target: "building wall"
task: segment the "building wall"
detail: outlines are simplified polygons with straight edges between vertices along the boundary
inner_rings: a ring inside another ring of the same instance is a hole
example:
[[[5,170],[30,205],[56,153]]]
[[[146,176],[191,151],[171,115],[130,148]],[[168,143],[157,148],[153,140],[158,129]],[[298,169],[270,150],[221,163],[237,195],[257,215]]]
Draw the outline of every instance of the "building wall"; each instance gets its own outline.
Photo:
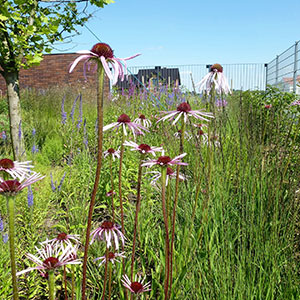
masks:
[[[97,83],[97,72],[87,71],[87,82],[84,77],[83,72],[83,62],[80,62],[70,75],[69,70],[70,66],[78,54],[74,53],[67,53],[65,54],[51,54],[45,55],[40,65],[24,70],[20,70],[20,75],[19,79],[20,85],[20,89],[29,88],[40,90],[45,90],[54,86],[71,85],[78,85],[88,86],[96,89]],[[4,78],[0,74],[0,96],[6,94],[6,86]],[[107,77],[105,77],[105,93],[109,93],[109,81]]]

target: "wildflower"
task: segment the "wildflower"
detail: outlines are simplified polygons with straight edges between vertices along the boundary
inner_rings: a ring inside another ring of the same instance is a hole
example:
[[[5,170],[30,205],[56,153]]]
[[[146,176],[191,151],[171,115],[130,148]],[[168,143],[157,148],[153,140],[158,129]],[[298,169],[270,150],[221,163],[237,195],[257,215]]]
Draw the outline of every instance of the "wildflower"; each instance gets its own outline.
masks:
[[[0,231],[1,233],[4,229],[4,224],[2,219],[0,215]]]
[[[124,146],[128,146],[132,147],[131,151],[135,151],[135,150],[140,152],[141,154],[145,154],[150,153],[154,156],[155,156],[155,152],[162,152],[163,150],[163,148],[161,147],[150,147],[149,145],[145,144],[141,144],[139,145],[132,141],[125,141]]]
[[[31,171],[30,169],[34,167],[31,164],[30,166],[31,161],[21,162],[13,161],[9,159],[5,158],[0,160],[0,171],[3,171],[9,174],[13,179],[17,179],[21,180],[24,178],[26,178],[30,177]]]
[[[124,135],[127,136],[126,126],[130,127],[129,128],[132,132],[134,136],[138,133],[144,134],[142,130],[149,132],[146,128],[141,125],[131,122],[130,118],[129,116],[125,114],[121,114],[117,120],[117,122],[112,123],[103,127],[103,131],[105,131],[112,128],[113,130],[122,126]]]
[[[115,246],[116,249],[120,248],[119,247],[119,240],[120,238],[123,245],[125,244],[125,238],[123,234],[120,230],[121,227],[117,224],[110,221],[104,221],[101,225],[101,226],[94,230],[91,234],[92,238],[91,243],[92,244],[97,237],[101,240],[105,240],[107,244],[107,248],[110,248],[112,245],[112,239],[113,239]]]
[[[112,195],[116,195],[116,192],[112,190],[110,190],[110,191],[106,193],[107,198],[108,197],[111,197]]]
[[[127,68],[126,61],[135,58],[141,54],[137,54],[127,58],[118,58],[114,56],[113,51],[109,45],[105,43],[98,43],[93,46],[91,50],[81,50],[81,51],[76,52],[82,56],[77,57],[72,64],[69,71],[71,73],[79,62],[84,59],[84,76],[86,73],[86,67],[89,66],[90,62],[95,61],[102,64],[103,68],[104,68],[105,72],[109,79],[113,80],[113,84],[117,84],[118,77],[120,77],[122,82],[124,79],[124,72]],[[113,76],[108,64],[110,63],[114,70],[114,76]],[[125,66],[123,68],[122,62]]]
[[[189,133],[185,131],[184,134],[185,139],[188,140],[192,139],[192,137]],[[182,131],[180,130],[178,130],[175,134],[174,132],[174,136],[177,138],[180,138],[181,136]]]
[[[191,110],[191,107],[189,103],[185,102],[184,102],[179,105],[178,104],[177,110],[173,111],[165,112],[162,113],[167,114],[157,122],[168,120],[166,119],[173,119],[176,115],[176,117],[172,124],[173,125],[179,120],[182,115],[184,116],[184,122],[186,123],[188,119],[189,116],[193,116],[197,119],[208,121],[210,121],[206,118],[214,118],[212,113],[208,112],[205,112],[201,110]]]
[[[178,174],[172,168],[168,167],[167,166],[166,181],[166,187],[168,184],[169,179],[173,179],[176,178],[176,174]],[[147,174],[154,174],[154,176],[150,179],[151,181],[151,185],[155,185],[157,182],[161,177],[161,172],[159,171],[150,171],[152,172],[147,172]],[[184,175],[180,174],[179,175],[179,180],[183,181],[184,180],[187,178]]]
[[[206,75],[203,78],[200,82],[195,85],[198,86],[199,84],[199,88],[200,94],[202,91],[206,91],[209,95],[214,85],[215,91],[219,94],[223,93],[227,94],[231,93],[229,85],[227,80],[223,73],[223,67],[219,64],[215,64],[210,67],[210,72]]]
[[[7,233],[2,236],[4,244],[5,243],[7,243],[8,239],[8,234]]]
[[[267,104],[263,107],[266,109],[268,109],[272,108],[272,105],[271,104]]]
[[[0,194],[4,195],[5,196],[13,196],[17,194],[21,191],[26,187],[38,181],[43,179],[46,176],[42,176],[38,173],[36,173],[31,176],[27,178],[24,182],[20,182],[17,180],[8,180],[6,181],[1,178],[0,179]]]
[[[181,161],[181,159],[188,153],[184,153],[172,159],[168,156],[160,156],[158,159],[154,160],[150,160],[146,161],[141,165],[143,166],[147,166],[151,167],[155,165],[163,166],[166,167],[174,165],[188,165],[188,164]]]
[[[145,292],[150,291],[150,282],[144,284],[146,277],[142,278],[144,279],[142,281],[140,276],[138,279],[136,275],[135,277],[135,281],[133,281],[131,282],[127,275],[123,275],[123,279],[121,280],[124,286],[125,287],[135,294],[139,294]]]
[[[57,191],[55,190],[60,191],[66,175],[66,173],[65,171],[62,177],[58,186],[56,186],[57,182],[58,181],[53,182],[53,178],[52,173],[50,173],[51,183],[51,188],[53,192]]]
[[[57,235],[57,237],[51,240],[48,240],[45,242],[42,243],[48,243],[53,246],[55,247],[58,246],[62,247],[67,246],[73,246],[73,243],[78,244],[79,244],[79,238],[80,236],[76,234],[72,235],[62,232]]]
[[[137,118],[133,121],[133,122],[139,125],[141,125],[145,127],[145,128],[149,128],[152,124],[150,120],[145,117],[146,116],[142,114]]]
[[[34,127],[32,130],[32,136],[35,137],[36,133],[36,129]]]
[[[1,136],[4,141],[7,139],[6,132],[4,131],[2,131]]]
[[[108,252],[108,261],[110,261],[113,265],[115,261],[117,262],[121,262],[115,258],[120,257],[125,258],[124,253],[126,252],[116,253],[112,252]],[[105,263],[106,263],[106,255],[99,257],[95,259],[94,258],[94,262],[100,260],[101,260],[101,261],[99,265],[100,266]]]
[[[216,107],[221,108],[221,107],[225,107],[229,104],[228,103],[225,99],[220,99],[216,100],[216,104],[215,102]]]
[[[82,95],[80,94],[79,110],[79,116],[76,127],[78,128],[76,129],[80,129],[82,121]]]
[[[120,150],[116,150],[112,148],[109,148],[109,149],[103,152],[104,158],[105,158],[111,155],[111,156],[113,159],[114,161],[116,157],[117,158],[119,159],[120,157]]]
[[[36,264],[37,266],[29,268],[19,272],[17,272],[17,276],[28,272],[34,270],[43,271],[47,271],[59,268],[62,266],[69,264],[79,264],[82,262],[78,259],[73,259],[73,255],[76,250],[74,247],[70,246],[63,248],[57,246],[53,246],[50,244],[43,245],[43,242],[41,250],[36,247],[38,253],[38,257],[28,253],[26,254],[27,258]]]
[[[39,151],[38,146],[37,146],[34,144],[33,143],[32,149],[33,150],[31,150],[33,154],[37,153]]]
[[[33,192],[31,188],[31,186],[29,186],[28,189],[27,199],[28,201],[28,207],[29,207],[33,206],[34,202],[33,201]]]
[[[22,134],[22,127],[21,129],[22,125],[22,121],[20,121],[19,124],[18,136],[19,140],[21,140]]]
[[[70,117],[72,120],[73,122],[74,120],[74,115],[77,101],[81,95],[79,94],[75,99],[73,103],[70,115]]]
[[[294,106],[299,106],[300,104],[300,100],[296,100],[294,101],[289,105]]]

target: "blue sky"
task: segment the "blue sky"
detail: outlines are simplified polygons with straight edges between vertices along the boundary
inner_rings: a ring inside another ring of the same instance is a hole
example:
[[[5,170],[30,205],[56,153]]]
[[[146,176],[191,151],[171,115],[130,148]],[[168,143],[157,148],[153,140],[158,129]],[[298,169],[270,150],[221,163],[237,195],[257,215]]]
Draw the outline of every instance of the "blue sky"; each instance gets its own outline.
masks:
[[[114,49],[115,57],[127,57],[136,53],[143,54],[130,62],[128,66],[176,65],[187,64],[205,64],[218,62],[222,64],[231,63],[265,63],[270,61],[300,38],[300,0],[215,0],[211,1],[193,0],[115,0],[115,3],[97,11],[87,25],[102,41],[108,43]],[[85,28],[77,28],[82,34],[74,38],[71,44],[56,46],[60,49],[72,48],[66,52],[73,52],[84,49],[89,49],[99,41]]]

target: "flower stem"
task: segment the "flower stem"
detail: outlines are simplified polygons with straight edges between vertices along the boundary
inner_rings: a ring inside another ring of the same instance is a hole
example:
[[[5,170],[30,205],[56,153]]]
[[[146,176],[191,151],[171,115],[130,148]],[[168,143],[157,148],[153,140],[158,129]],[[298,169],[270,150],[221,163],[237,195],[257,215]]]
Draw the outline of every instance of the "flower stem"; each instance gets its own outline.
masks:
[[[54,270],[49,270],[48,273],[48,278],[49,294],[49,300],[55,300],[55,279]]]
[[[170,252],[170,281],[169,298],[171,295],[172,286],[173,270],[173,259],[174,247],[175,233],[176,213],[177,204],[178,200],[179,188],[179,179],[180,165],[177,165],[176,172],[175,196],[173,206],[172,225],[171,241]],[[179,155],[183,153],[184,144],[185,124],[184,120],[184,116],[182,114],[181,120],[182,124],[181,131],[180,147],[180,151]]]
[[[68,300],[67,285],[67,281],[66,270],[66,266],[64,265],[63,271],[64,287],[64,299],[67,300]]]
[[[108,300],[112,299],[111,298],[112,282],[112,263],[110,263],[109,266],[109,285]]]
[[[112,161],[112,156],[110,156],[110,169],[111,185],[111,201],[112,217],[112,221],[115,222],[115,218],[114,205],[114,182],[113,178]]]
[[[131,265],[131,282],[133,281],[134,265],[135,251],[136,239],[138,223],[138,215],[140,208],[141,194],[141,190],[142,172],[142,168],[143,154],[141,154],[140,163],[139,162],[138,173],[137,192],[136,208],[135,217],[134,231],[133,240],[132,250]]]
[[[108,268],[109,258],[108,259],[109,252],[108,248],[106,248],[106,252],[105,267],[105,271],[103,285],[103,289],[102,298],[100,299],[104,300],[105,298],[106,285],[107,279],[107,272]]]
[[[75,272],[74,265],[71,265],[71,273],[72,271],[71,276],[72,276],[71,279],[72,277],[71,281],[72,289],[71,296],[71,300],[74,300],[75,286]]]
[[[89,240],[91,228],[92,218],[95,201],[97,191],[99,183],[101,169],[102,165],[103,137],[103,110],[104,88],[104,70],[103,66],[99,63],[98,68],[98,74],[99,84],[97,92],[97,103],[98,125],[98,142],[97,165],[95,178],[94,185],[91,197],[90,205],[88,215],[85,244],[83,265],[82,280],[82,300],[86,300],[86,284],[87,262],[88,256]]]
[[[118,188],[119,192],[120,209],[121,211],[121,222],[122,232],[124,236],[125,234],[124,221],[123,199],[122,198],[122,166],[124,154],[124,146],[125,138],[124,131],[122,131],[122,136],[120,152],[120,157],[119,176]],[[122,264],[123,274],[125,274],[125,260],[123,256],[122,258]],[[128,296],[126,288],[125,291],[125,299],[128,299]],[[122,252],[124,252],[124,246],[122,242]]]
[[[165,300],[169,299],[168,298],[169,277],[169,272],[170,274],[169,267],[170,267],[169,262],[169,237],[168,218],[168,214],[166,208],[166,180],[167,167],[162,167],[161,169],[162,189],[162,207],[164,222],[166,234],[165,232],[165,277],[164,288]]]
[[[121,221],[122,233],[125,234],[124,223],[124,214],[123,207],[122,190],[122,168],[124,153],[124,145],[123,145],[125,141],[125,136],[123,131],[122,130],[122,135],[120,153],[120,157],[119,174],[119,181],[118,185],[119,191],[119,197],[121,213]]]
[[[13,288],[13,299],[15,300],[19,300],[18,293],[17,281],[16,272],[15,249],[14,241],[15,237],[14,221],[15,217],[15,210],[14,206],[15,202],[15,198],[14,196],[10,196],[8,197],[7,198],[7,209],[9,217],[9,235],[10,255],[11,269]]]

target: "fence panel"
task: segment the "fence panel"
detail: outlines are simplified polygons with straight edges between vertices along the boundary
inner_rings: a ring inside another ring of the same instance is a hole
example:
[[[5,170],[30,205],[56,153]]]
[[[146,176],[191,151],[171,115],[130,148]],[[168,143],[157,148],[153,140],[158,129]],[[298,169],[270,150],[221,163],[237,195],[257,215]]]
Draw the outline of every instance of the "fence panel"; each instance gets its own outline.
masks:
[[[228,80],[230,86],[232,90],[264,90],[266,85],[266,77],[265,68],[264,64],[256,63],[245,63],[243,64],[222,64],[224,72],[224,74]],[[169,69],[174,70],[178,69],[180,74],[180,80],[181,86],[185,88],[190,91],[194,90],[193,86],[193,82],[196,84],[208,73],[210,64],[194,64],[192,65],[165,65],[160,66],[161,69],[165,68]],[[128,68],[129,74],[134,75],[138,74],[139,70],[154,69],[158,67],[152,66],[136,66]]]
[[[299,41],[298,41],[282,53],[276,56],[277,57],[267,64],[266,77],[266,81],[267,85],[273,85],[279,88],[283,91],[290,92],[294,92],[300,95],[300,77],[299,73],[300,69],[300,56]]]

